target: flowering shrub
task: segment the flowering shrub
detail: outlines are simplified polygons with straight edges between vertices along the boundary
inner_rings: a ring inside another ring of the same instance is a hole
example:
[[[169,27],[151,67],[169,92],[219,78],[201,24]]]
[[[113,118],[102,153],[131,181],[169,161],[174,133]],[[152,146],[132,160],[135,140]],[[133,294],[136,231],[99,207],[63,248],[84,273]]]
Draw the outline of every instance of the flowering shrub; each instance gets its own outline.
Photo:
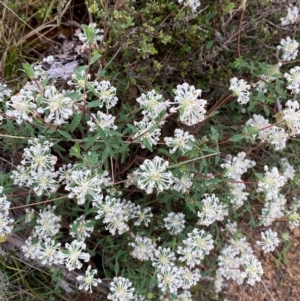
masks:
[[[214,279],[215,291],[220,293],[228,280],[254,285],[263,278],[263,264],[257,248],[266,253],[280,247],[280,239],[276,229],[278,219],[285,220],[291,230],[300,224],[299,203],[297,192],[290,192],[299,180],[298,167],[283,150],[294,146],[293,138],[300,134],[299,85],[299,66],[290,67],[298,52],[298,42],[290,37],[281,40],[277,50],[277,60],[272,66],[262,62],[255,64],[239,56],[229,64],[236,73],[221,84],[226,86],[226,96],[219,99],[208,99],[205,86],[182,80],[165,90],[160,87],[141,92],[128,107],[119,88],[108,70],[96,64],[102,55],[97,50],[104,39],[104,30],[94,24],[83,26],[79,39],[83,42],[82,50],[89,53],[89,63],[78,68],[63,88],[59,89],[56,82],[43,69],[42,65],[23,65],[29,80],[16,94],[0,83],[0,98],[3,105],[1,133],[8,145],[22,150],[22,160],[4,177],[0,200],[0,236],[7,236],[26,228],[29,234],[22,249],[26,257],[49,265],[60,264],[70,271],[78,270],[83,274],[77,277],[79,289],[91,291],[105,280],[111,281],[107,299],[120,301],[160,299],[165,300],[197,300],[197,285],[204,279]],[[14,220],[9,213],[17,196],[19,190],[27,196],[23,217]],[[191,22],[200,6],[200,1],[179,1],[178,16],[185,10]],[[280,19],[283,27],[297,22],[295,15],[299,8],[288,8],[288,16]],[[140,49],[144,58],[151,56],[150,43]],[[126,19],[125,28],[133,26],[130,19]],[[96,256],[101,256],[102,264],[96,264]],[[232,116],[225,115],[232,110]]]

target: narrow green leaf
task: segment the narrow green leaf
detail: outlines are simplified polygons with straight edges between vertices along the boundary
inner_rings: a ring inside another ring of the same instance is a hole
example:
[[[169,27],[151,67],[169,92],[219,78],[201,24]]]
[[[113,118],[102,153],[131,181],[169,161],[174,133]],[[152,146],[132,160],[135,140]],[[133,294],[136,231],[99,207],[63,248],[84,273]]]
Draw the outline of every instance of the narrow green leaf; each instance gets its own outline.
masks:
[[[118,274],[119,270],[119,264],[117,260],[116,261],[114,267],[114,271],[116,275]]]
[[[96,62],[101,56],[101,54],[97,53],[94,55],[93,56],[91,59],[91,62],[90,63],[92,64]]]
[[[110,153],[112,155],[113,154],[111,149],[108,147],[106,147],[103,152],[102,155],[101,160],[104,161],[108,156],[109,158]]]
[[[80,122],[82,118],[82,115],[84,114],[80,113],[76,115],[73,119],[71,123],[70,128],[71,132],[72,132],[76,129]]]
[[[94,143],[97,139],[98,137],[98,135],[93,135],[95,136],[90,137],[84,147],[85,150],[89,149]]]
[[[243,135],[239,135],[241,134],[233,136],[230,138],[229,137],[229,141],[234,141],[235,142],[240,141],[246,137]]]
[[[63,136],[68,139],[73,139],[73,137],[68,133],[64,131],[60,130],[57,131]]]

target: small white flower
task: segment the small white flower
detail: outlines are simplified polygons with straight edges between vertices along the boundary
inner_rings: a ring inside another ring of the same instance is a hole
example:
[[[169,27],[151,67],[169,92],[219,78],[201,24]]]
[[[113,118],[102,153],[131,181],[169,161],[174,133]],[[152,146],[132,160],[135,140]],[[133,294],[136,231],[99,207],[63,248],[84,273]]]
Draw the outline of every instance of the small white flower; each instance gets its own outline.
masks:
[[[49,114],[45,118],[45,122],[49,123],[53,122],[54,125],[60,125],[67,122],[67,121],[73,114],[73,100],[57,90],[54,86],[46,86],[45,88],[44,97],[41,103],[47,106],[43,108],[44,114]]]
[[[254,255],[250,255],[246,257],[243,263],[243,264],[245,268],[245,272],[248,278],[247,283],[253,286],[256,281],[260,281],[263,273],[263,269],[261,264]]]
[[[165,141],[167,146],[171,148],[173,148],[169,151],[171,155],[172,154],[178,149],[183,154],[193,148],[192,142],[195,142],[195,140],[194,136],[189,134],[188,132],[184,132],[183,130],[179,129],[175,129],[174,134],[174,138],[172,137],[165,137],[164,140]]]
[[[40,210],[39,216],[36,220],[37,224],[35,227],[33,234],[34,237],[38,237],[39,239],[43,238],[45,239],[49,237],[51,237],[58,233],[61,226],[60,224],[61,218],[60,216],[57,216],[53,213],[56,208],[55,206],[51,207],[49,204],[45,209]]]
[[[170,212],[166,218],[164,218],[165,226],[165,228],[169,230],[170,234],[175,235],[179,234],[185,227],[184,223],[185,225],[184,214],[182,213],[178,213]]]
[[[173,181],[171,172],[167,172],[166,170],[169,164],[169,162],[157,156],[152,160],[146,159],[137,171],[133,173],[139,178],[137,183],[139,188],[145,190],[147,194],[152,193],[154,188],[159,192],[169,189]]]
[[[268,141],[269,140],[271,145],[274,145],[274,150],[276,150],[276,151],[284,149],[286,145],[286,142],[289,136],[285,131],[284,129],[276,126],[272,126],[270,129],[268,137]]]
[[[264,166],[265,171],[265,175],[262,180],[259,181],[258,186],[257,192],[265,192],[266,194],[266,200],[270,200],[278,197],[279,190],[280,190],[285,183],[285,177],[281,175],[276,167],[273,167],[271,171],[268,171],[268,166]]]
[[[226,206],[224,204],[220,203],[219,199],[213,194],[211,195],[205,194],[203,200],[201,201],[203,205],[200,212],[197,214],[200,219],[199,224],[203,225],[208,226],[214,222],[215,221],[221,221],[223,220],[225,215],[228,215],[228,210]]]
[[[230,80],[230,85],[231,83],[229,90],[231,90],[233,91],[233,95],[238,97],[236,101],[240,104],[245,104],[249,102],[249,99],[250,93],[248,90],[250,89],[250,85],[248,85],[246,81],[242,80],[244,79],[239,80],[235,77]]]
[[[81,268],[83,264],[78,260],[80,259],[84,261],[84,262],[88,262],[90,259],[90,255],[82,251],[86,249],[86,245],[83,241],[79,241],[75,240],[70,243],[72,244],[66,243],[65,246],[66,250],[62,250],[63,255],[65,262],[66,268],[70,271]]]
[[[297,101],[293,101],[289,100],[286,104],[286,108],[282,111],[283,115],[283,119],[290,130],[291,132],[291,136],[295,136],[295,135],[300,133],[300,117],[299,102]]]
[[[91,270],[91,266],[89,265],[85,273],[85,276],[80,275],[77,277],[76,278],[81,284],[79,285],[79,289],[81,290],[83,289],[87,291],[88,289],[91,294],[92,291],[92,286],[97,286],[99,282],[100,283],[102,282],[101,279],[97,278],[95,278],[95,274],[97,274],[97,270],[95,269]]]
[[[277,47],[278,50],[282,50],[283,53],[282,56],[283,61],[288,61],[292,60],[296,58],[298,53],[298,48],[299,44],[296,40],[292,40],[289,36],[285,39],[282,39],[280,43]]]
[[[204,120],[204,115],[206,112],[205,108],[207,101],[203,99],[200,99],[202,90],[198,89],[195,89],[195,87],[186,83],[181,84],[183,85],[177,85],[177,89],[174,91],[175,95],[175,101],[178,106],[179,111],[180,115],[180,121],[186,125],[191,126],[196,124]]]
[[[0,102],[2,102],[5,96],[10,96],[12,91],[9,89],[8,89],[6,84],[4,84],[0,83]]]
[[[156,267],[157,270],[161,270],[166,268],[169,266],[174,266],[175,256],[174,252],[171,251],[170,248],[164,248],[160,246],[159,246],[157,250],[154,251],[154,256],[155,257],[151,258],[152,264],[152,266]]]
[[[90,197],[93,199],[97,199],[102,198],[102,187],[108,184],[110,180],[107,172],[103,172],[101,176],[96,175],[92,175],[91,170],[72,170],[71,180],[68,184],[65,189],[70,192],[68,196],[70,198],[76,197],[78,205],[84,204],[86,198]]]
[[[117,96],[116,95],[116,88],[108,81],[102,80],[104,81],[99,82],[95,81],[90,83],[93,87],[95,96],[97,96],[101,104],[99,106],[101,109],[104,105],[109,109],[113,107],[117,104],[118,100]]]
[[[153,245],[152,241],[150,238],[143,236],[141,236],[137,235],[134,239],[135,241],[131,243],[127,244],[135,249],[130,253],[133,257],[139,259],[137,260],[145,261],[153,258],[153,256],[155,249],[155,245]]]
[[[261,246],[264,253],[268,253],[274,251],[277,246],[278,246],[280,242],[277,236],[277,235],[278,234],[270,229],[265,232],[261,232],[262,241],[258,241],[257,244]]]
[[[79,241],[83,240],[84,241],[86,237],[90,237],[94,229],[93,224],[94,223],[90,220],[86,220],[85,221],[84,216],[82,216],[78,218],[70,225],[70,234],[73,238],[77,237],[75,238]]]
[[[184,289],[190,289],[191,287],[196,285],[199,281],[201,277],[200,272],[200,270],[196,268],[197,269],[191,270],[190,268],[186,267],[181,267],[180,270],[182,276],[182,280],[181,287]]]
[[[157,275],[158,285],[161,288],[162,292],[168,292],[172,294],[177,293],[177,291],[182,285],[182,280],[181,269],[178,268],[173,266],[167,266],[163,269],[160,269]]]
[[[37,107],[35,103],[35,96],[31,91],[27,91],[23,89],[21,89],[18,95],[15,95],[10,98],[10,101],[6,102],[6,106],[9,108],[10,107],[14,110],[7,110],[6,112],[6,116],[16,118],[17,123],[20,124],[25,120],[25,121],[32,122],[32,117]]]
[[[134,298],[134,288],[132,288],[132,283],[127,279],[123,277],[114,277],[114,278],[110,285],[110,294],[108,294],[107,298],[114,301],[126,301],[133,300]]]
[[[197,12],[196,11],[200,6],[201,4],[199,0],[178,0],[178,1],[180,4],[184,2],[184,6],[187,6],[191,8],[193,12]]]
[[[289,7],[287,12],[287,16],[284,18],[280,18],[281,22],[281,25],[284,26],[295,24],[298,20],[299,11],[297,6],[292,6],[294,7]]]
[[[97,111],[96,115],[94,114],[92,114],[92,116],[91,120],[87,121],[87,123],[90,127],[89,131],[92,132],[97,132],[97,128],[96,125],[97,125],[104,131],[116,130],[117,128],[118,127],[114,124],[115,118],[115,117],[110,114],[106,114],[101,112],[102,111]]]
[[[284,76],[288,83],[287,88],[289,91],[290,89],[292,93],[299,94],[300,92],[300,68],[299,66],[293,67],[295,68],[290,69],[289,73],[285,73]]]
[[[192,177],[193,179],[194,175],[193,173],[189,174],[183,174],[179,177],[181,178],[174,177],[173,182],[172,188],[170,188],[179,192],[186,193],[187,193],[189,189],[193,184]]]
[[[153,216],[152,212],[150,207],[142,208],[142,207],[138,205],[137,208],[137,209],[134,214],[134,218],[138,218],[137,219],[134,223],[134,225],[139,226],[142,224],[143,224],[147,227],[149,224]]]
[[[162,95],[158,94],[155,90],[151,90],[145,94],[143,93],[138,99],[137,97],[137,102],[140,103],[141,107],[143,108],[143,112],[141,113],[147,117],[152,120],[156,119],[161,113],[166,111],[166,110],[169,105],[169,101],[164,100]]]
[[[48,237],[43,241],[39,241],[36,247],[36,257],[42,261],[40,262],[44,265],[49,264],[47,265],[58,264],[63,264],[64,259],[62,254],[60,250],[60,243],[56,243],[55,241]]]
[[[36,138],[27,142],[31,145],[29,148],[25,148],[23,155],[23,160],[21,161],[22,165],[26,165],[30,167],[31,173],[34,173],[34,175],[42,173],[45,171],[54,171],[54,166],[57,160],[57,157],[51,154],[51,147],[54,145],[48,141],[41,139]]]
[[[248,159],[244,159],[246,158],[246,153],[244,152],[239,152],[236,157],[234,157],[228,156],[225,163],[221,164],[221,168],[227,169],[226,170],[225,175],[227,178],[231,178],[236,180],[240,180],[242,174],[246,173],[248,169],[253,167],[256,163],[255,162]]]
[[[149,117],[144,117],[142,120],[138,121],[134,121],[134,126],[139,130],[133,135],[132,139],[140,142],[142,148],[146,148],[146,144],[150,144],[151,146],[156,145],[159,141],[161,133],[161,129],[160,128],[157,124],[152,121],[147,118]]]
[[[15,219],[10,218],[8,214],[8,212],[0,212],[0,237],[8,235],[12,232],[13,228],[12,222],[13,224],[14,220]]]

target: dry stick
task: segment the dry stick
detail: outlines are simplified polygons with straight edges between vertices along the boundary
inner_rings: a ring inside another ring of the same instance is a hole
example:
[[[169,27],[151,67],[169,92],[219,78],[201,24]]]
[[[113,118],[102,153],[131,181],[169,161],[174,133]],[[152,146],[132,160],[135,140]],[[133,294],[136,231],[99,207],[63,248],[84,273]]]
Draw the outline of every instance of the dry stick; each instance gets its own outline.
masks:
[[[49,200],[38,202],[30,204],[26,204],[14,207],[10,207],[9,210],[11,210],[20,208],[24,208],[33,206],[47,203],[53,202],[57,200],[61,200],[69,197],[67,196],[61,196],[63,197],[56,198]]]
[[[239,59],[241,57],[240,46],[240,35],[241,31],[242,23],[244,16],[245,9],[246,3],[247,0],[243,0],[243,2],[241,6],[242,12],[242,14],[240,20],[238,32],[238,55]]]
[[[53,40],[49,39],[45,36],[39,33],[40,30],[50,27],[57,27],[57,25],[44,25],[40,27],[37,29],[35,29],[32,27],[25,21],[21,18],[10,8],[4,3],[0,0],[0,3],[7,9],[16,17],[28,27],[33,31],[33,34],[31,33],[27,34],[24,38],[23,36],[23,40],[28,38],[32,35],[35,34],[36,34],[40,37],[42,37],[46,40],[47,40],[52,43],[53,43]],[[15,43],[14,47],[17,46]]]
[[[276,301],[273,297],[269,290],[262,280],[259,282],[261,282],[268,293],[273,301]]]
[[[205,119],[205,120],[200,123],[192,133],[194,136],[195,134],[195,133],[199,131],[200,128],[210,116],[209,115],[214,111],[216,110],[228,100],[232,97],[234,96],[231,94],[228,96],[218,104],[217,102],[210,110],[209,110],[207,115],[209,116]]]

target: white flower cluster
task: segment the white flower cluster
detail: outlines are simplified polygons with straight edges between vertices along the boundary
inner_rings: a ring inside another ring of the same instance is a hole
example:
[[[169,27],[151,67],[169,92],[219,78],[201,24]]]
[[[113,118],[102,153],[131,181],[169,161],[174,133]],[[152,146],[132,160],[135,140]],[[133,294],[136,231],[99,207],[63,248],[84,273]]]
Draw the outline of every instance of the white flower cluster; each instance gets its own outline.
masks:
[[[197,10],[201,5],[200,1],[198,0],[178,0],[178,1],[180,4],[183,3],[185,7],[186,6],[191,8],[193,12],[196,12]]]
[[[274,148],[275,151],[281,150],[286,147],[286,142],[289,136],[288,133],[286,133],[284,129],[280,127],[278,127],[269,123],[269,120],[265,119],[263,116],[254,114],[253,117],[246,122],[246,126],[253,131],[252,138],[255,139],[257,138],[261,140],[261,142],[265,142],[270,144],[275,147]]]
[[[13,219],[9,217],[10,202],[7,199],[6,195],[4,194],[3,193],[3,188],[4,187],[0,186],[0,237],[3,237],[10,234],[11,233],[13,229],[13,225],[11,224],[15,221]]]
[[[180,121],[184,124],[191,126],[196,124],[204,120],[204,115],[206,112],[205,108],[207,101],[200,98],[203,91],[199,89],[195,89],[195,87],[186,83],[181,84],[183,85],[177,85],[177,89],[174,90],[175,96],[175,104],[179,106],[175,109],[172,110],[179,110],[180,116]]]
[[[17,170],[12,171],[12,175],[11,177],[14,181],[15,185],[23,186],[33,188],[33,189],[39,197],[44,193],[52,193],[57,190],[58,184],[56,180],[57,174],[54,170],[54,166],[57,160],[56,156],[51,155],[51,148],[53,144],[41,138],[37,138],[28,141],[30,147],[24,149],[23,158],[21,165],[17,166]]]
[[[245,192],[246,186],[241,178],[242,175],[247,172],[248,169],[253,167],[257,164],[255,162],[245,158],[247,153],[241,151],[237,156],[232,158],[228,156],[225,163],[220,166],[226,170],[224,175],[228,178],[234,179],[236,182],[229,182],[230,192],[230,201],[236,209],[242,206],[245,200],[247,200],[249,193]]]
[[[286,200],[284,195],[280,194],[280,190],[288,181],[293,179],[294,175],[293,169],[290,165],[286,160],[282,160],[281,162],[284,172],[280,173],[276,167],[273,167],[270,172],[268,166],[265,166],[265,175],[260,180],[258,184],[257,192],[264,192],[266,201],[264,206],[262,210],[262,220],[264,226],[270,226],[275,219],[280,218],[284,215]]]
[[[277,64],[269,66],[269,68],[266,73],[259,76],[260,78],[261,79],[257,82],[253,84],[253,86],[255,89],[255,90],[265,93],[268,91],[267,86],[267,84],[272,82],[276,80],[276,79],[275,75],[279,75],[280,73],[280,68],[282,65],[282,63],[281,62],[277,63]]]
[[[138,219],[133,223],[136,225],[141,225],[142,223],[147,227],[153,215],[150,207],[143,208],[139,205],[136,205],[130,201],[122,200],[120,198],[116,198],[112,196],[107,195],[104,200],[99,198],[94,200],[92,204],[97,214],[94,219],[103,219],[103,223],[106,224],[105,229],[109,231],[112,235],[116,235],[116,231],[120,235],[129,230],[128,221],[132,219]]]
[[[176,235],[182,232],[182,231],[185,227],[185,221],[184,217],[185,217],[183,213],[178,213],[170,212],[166,218],[164,218],[164,225],[167,230],[169,230],[169,233],[172,235]]]
[[[280,43],[277,47],[278,50],[283,52],[282,55],[282,60],[285,61],[289,61],[293,60],[297,57],[299,44],[296,40],[292,39],[288,36],[286,39],[282,39]]]
[[[213,247],[212,236],[203,230],[198,230],[196,227],[192,232],[188,233],[188,238],[183,241],[183,246],[178,247],[177,252],[180,256],[178,260],[180,264],[176,265],[177,258],[174,252],[168,247],[164,247],[160,246],[156,247],[156,243],[149,238],[143,235],[138,235],[134,237],[134,241],[129,243],[132,248],[131,255],[139,260],[144,261],[150,260],[156,271],[158,286],[161,290],[163,299],[165,294],[172,294],[178,298],[178,300],[185,296],[190,300],[191,294],[189,290],[192,286],[196,285],[200,278],[200,270],[194,266],[200,263],[204,256],[208,254]],[[181,225],[182,223],[181,215],[178,220]],[[178,289],[183,289],[182,293],[178,294]],[[183,262],[187,265],[182,266]]]
[[[221,291],[222,289],[223,278],[235,280],[238,284],[242,284],[247,277],[247,284],[254,285],[255,281],[260,281],[263,273],[262,265],[254,255],[249,243],[246,242],[246,238],[243,237],[238,239],[230,239],[230,244],[226,246],[222,249],[221,253],[218,257],[218,263],[219,267],[216,272],[215,288],[217,292]]]
[[[136,140],[138,137],[142,148],[145,148],[147,142],[151,145],[157,145],[161,132],[160,126],[164,125],[163,117],[165,116],[167,108],[169,107],[170,103],[168,100],[164,100],[163,95],[159,94],[153,89],[145,94],[143,93],[137,100],[143,110],[142,113],[145,116],[139,121],[135,121],[134,124],[138,131],[131,137]]]
[[[290,210],[286,210],[286,216],[289,224],[289,228],[292,230],[300,225],[300,216],[298,212],[300,207],[300,201],[294,198],[292,203],[289,209]]]
[[[199,218],[200,219],[198,223],[201,225],[209,226],[210,225],[216,221],[220,221],[224,220],[224,216],[228,215],[228,209],[226,205],[221,203],[217,197],[214,194],[210,195],[206,194],[205,193],[204,198],[201,202],[202,204],[201,211],[197,214]]]
[[[90,255],[83,251],[86,249],[86,245],[83,240],[79,241],[75,240],[70,243],[65,243],[65,248],[61,248],[61,244],[56,242],[54,237],[58,232],[61,226],[60,225],[61,217],[54,214],[56,207],[48,205],[44,210],[40,210],[39,216],[36,221],[37,224],[34,229],[33,233],[33,237],[29,237],[22,248],[25,256],[34,259],[40,259],[42,263],[50,265],[55,264],[64,264],[68,270],[80,269],[83,265],[80,259],[86,262],[90,260]]]
[[[250,85],[246,84],[248,83],[242,79],[239,80],[235,77],[230,80],[230,85],[231,83],[229,90],[232,90],[234,96],[237,96],[237,102],[240,104],[245,104],[249,102],[250,93],[248,90],[250,89]]]
[[[263,248],[261,249],[265,252],[263,253],[268,253],[274,251],[277,246],[278,246],[280,242],[277,236],[277,235],[278,234],[270,229],[265,232],[261,232],[262,241],[257,241],[257,244]]]
[[[102,279],[96,278],[95,279],[95,274],[97,274],[97,270],[95,269],[91,270],[91,266],[89,265],[85,273],[85,276],[80,275],[75,278],[81,283],[79,287],[80,290],[89,290],[90,294],[92,291],[92,286],[96,286],[103,281],[100,280]]]
[[[195,87],[185,83],[181,85],[177,85],[177,89],[174,90],[175,96],[174,102],[170,102],[169,100],[164,100],[163,96],[159,94],[154,90],[149,91],[147,94],[142,94],[137,100],[143,110],[142,113],[145,116],[139,121],[135,121],[136,132],[132,137],[133,140],[137,139],[141,143],[141,147],[144,148],[148,145],[152,146],[158,144],[161,133],[161,127],[165,122],[167,108],[171,105],[176,105],[170,108],[170,113],[172,114],[179,111],[180,121],[185,124],[191,126],[196,124],[204,120],[205,108],[207,101],[200,98],[202,92],[200,89],[196,90]],[[179,129],[175,129],[174,138],[166,136],[165,141],[168,146],[172,147],[171,154],[175,152],[178,148],[183,153],[191,149],[191,143],[195,141],[194,137],[187,132],[184,132]]]
[[[297,101],[293,101],[289,100],[286,104],[286,108],[283,111],[283,119],[290,130],[291,132],[291,136],[295,136],[296,134],[300,134],[300,117],[299,102]]]
[[[299,10],[297,6],[293,6],[288,8],[287,15],[285,18],[280,18],[281,21],[281,25],[284,26],[292,25],[296,23],[297,23],[298,20]]]
[[[170,154],[174,154],[176,150],[178,150],[183,154],[188,151],[192,149],[193,147],[192,143],[196,141],[195,140],[194,136],[189,134],[188,132],[184,132],[183,130],[179,129],[175,129],[174,133],[174,137],[165,137],[164,140],[165,141],[167,146],[171,148],[173,148],[169,150]]]
[[[103,198],[102,189],[110,184],[111,180],[109,176],[107,171],[104,171],[101,175],[92,173],[91,170],[84,169],[78,170],[73,169],[71,174],[66,184],[65,190],[70,191],[68,198],[76,198],[78,205],[83,205],[87,199],[92,200],[100,200]]]
[[[287,88],[289,91],[290,89],[292,93],[299,94],[300,92],[300,68],[299,66],[293,67],[295,68],[290,69],[289,73],[285,73],[284,76],[288,83]]]
[[[127,279],[123,277],[114,277],[113,281],[110,284],[110,292],[107,297],[109,300],[118,301],[124,301],[135,300],[134,290],[136,289],[132,288],[132,283]]]
[[[143,163],[139,168],[139,169],[133,172],[134,176],[137,180],[137,185],[140,189],[145,190],[147,194],[151,194],[154,189],[159,192],[169,189],[173,181],[172,172],[166,171],[168,167],[169,163],[160,157],[156,156],[153,160],[146,159]]]
[[[2,102],[6,96],[10,96],[12,91],[13,90],[8,89],[6,84],[0,83],[0,102]]]
[[[134,238],[134,242],[130,242],[128,245],[132,247],[133,247],[133,251],[130,253],[132,257],[136,258],[141,261],[146,261],[153,258],[155,249],[155,245],[150,238],[143,236],[138,235]]]

